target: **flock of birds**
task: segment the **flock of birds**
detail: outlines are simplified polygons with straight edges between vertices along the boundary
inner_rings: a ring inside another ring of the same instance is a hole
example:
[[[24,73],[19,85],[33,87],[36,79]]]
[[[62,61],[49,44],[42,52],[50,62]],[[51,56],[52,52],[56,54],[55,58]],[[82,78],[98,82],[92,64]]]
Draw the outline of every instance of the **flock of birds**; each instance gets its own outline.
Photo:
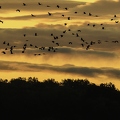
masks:
[[[56,47],[51,46],[47,47],[44,46],[40,47],[38,45],[34,45],[30,43],[29,44],[29,40],[26,40],[26,44],[25,42],[22,47],[21,53],[25,53],[26,49],[29,48],[35,48],[42,51],[46,50],[49,51],[56,52],[61,45],[61,43],[57,41],[57,39],[62,38],[63,38],[66,32],[69,31],[73,31],[70,29],[66,29],[68,30],[63,30],[61,34],[58,36],[53,33],[50,34],[50,35],[52,38],[52,44],[56,44],[54,46],[56,45]],[[101,44],[103,42],[100,40],[96,41],[98,42],[94,41],[89,41],[89,42],[85,40],[81,37],[80,37],[79,33],[83,31],[79,29],[75,32],[72,32],[71,35],[77,37],[79,38],[77,39],[79,39],[81,43],[80,42],[80,46],[86,49],[87,50],[89,50],[91,46],[97,43],[97,44]],[[10,52],[10,54],[14,54],[13,50],[16,49],[17,46],[15,45],[10,45],[12,44],[6,41],[2,41],[4,42],[2,44],[6,45],[4,50],[1,52],[4,54],[8,53],[5,51],[9,50]],[[120,22],[117,19],[116,21],[117,15],[113,15],[113,19],[112,17],[110,20],[115,22],[116,24]],[[100,17],[97,15],[93,15],[92,13],[88,13],[84,11],[83,10],[83,15],[86,15],[96,17]],[[37,55],[45,55],[45,52],[41,52],[43,53],[34,53],[35,57]],[[105,30],[105,27],[103,23],[100,24],[102,30]],[[90,26],[95,27],[96,25],[97,24],[92,24],[88,23],[87,26]],[[69,40],[68,45],[70,45],[74,44],[71,40],[70,42]],[[119,43],[119,41],[117,40],[115,40],[111,42],[115,43]],[[53,14],[50,12],[48,12],[48,16],[52,16]],[[20,9],[16,9],[16,12],[21,12],[21,10]],[[37,17],[36,15],[32,14],[31,13],[31,17]],[[22,3],[24,7],[28,5],[26,3]],[[68,15],[67,20],[71,20],[71,17],[69,16]],[[67,11],[70,8],[65,7],[64,9]],[[56,6],[58,9],[62,7],[58,5],[57,5]],[[64,26],[67,26],[68,25],[67,21],[65,24],[64,22]],[[34,36],[38,36],[38,33],[34,33]],[[39,1],[38,4],[39,6],[43,5],[43,3],[42,5]],[[2,20],[0,20],[0,21],[3,25],[4,21]],[[65,17],[65,14],[61,14],[62,17]],[[76,12],[75,10],[74,14],[78,14],[77,10]],[[23,37],[26,37],[26,35],[24,32]],[[45,6],[48,7],[52,7],[49,5]],[[0,6],[0,9],[2,9],[2,6]],[[105,42],[110,42],[106,40]]]

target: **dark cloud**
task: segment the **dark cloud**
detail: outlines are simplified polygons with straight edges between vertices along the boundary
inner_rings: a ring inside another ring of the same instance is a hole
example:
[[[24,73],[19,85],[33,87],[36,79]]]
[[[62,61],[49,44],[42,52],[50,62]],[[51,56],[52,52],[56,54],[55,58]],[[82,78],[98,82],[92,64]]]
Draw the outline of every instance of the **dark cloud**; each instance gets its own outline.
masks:
[[[81,44],[84,43],[80,40],[82,36],[86,43],[87,41],[89,45],[91,41],[97,42],[96,43],[96,44],[91,46],[90,49],[97,50],[114,51],[119,50],[119,43],[113,43],[112,41],[116,40],[120,42],[119,39],[120,35],[119,33],[119,29],[120,25],[118,24],[114,24],[112,25],[103,23],[105,27],[105,30],[102,30],[100,25],[96,23],[96,24],[95,28],[92,27],[93,23],[90,23],[90,26],[85,25],[88,23],[85,23],[81,25],[70,25],[69,27],[65,27],[65,26],[60,24],[52,25],[54,24],[49,25],[45,24],[36,24],[36,27],[25,27],[21,29],[13,29],[1,28],[0,30],[0,34],[2,34],[0,37],[0,43],[1,41],[0,48],[3,49],[9,46],[7,46],[2,44],[4,40],[6,43],[10,42],[10,45],[16,45],[16,49],[22,49],[22,47],[26,42],[29,46],[29,44],[37,45],[38,47],[45,46],[47,47],[52,46],[57,47],[57,45],[52,43],[53,40],[59,43],[60,45],[60,47],[68,46],[69,47],[86,49],[87,44],[84,45],[86,46],[82,48]],[[51,33],[55,34],[53,35],[59,37],[59,39],[55,40],[54,39],[52,35],[51,37]],[[61,34],[65,36],[62,39],[60,36]],[[70,41],[74,43],[71,45],[68,44]],[[38,36],[34,36],[35,32],[37,32]],[[98,44],[98,40],[101,40],[101,44]],[[79,34],[79,37],[76,37],[76,32],[77,33]],[[81,32],[76,31],[80,28]],[[66,32],[64,35],[63,31],[66,30]],[[71,31],[67,31],[70,27]],[[23,34],[26,34],[26,37],[23,36]],[[72,35],[73,32],[75,35]],[[25,41],[28,40],[28,42]],[[104,42],[107,41],[109,42]]]
[[[13,12],[12,11],[16,12],[16,9],[20,9],[22,13],[23,12],[26,12],[24,11],[31,12],[37,12],[41,11],[39,12],[44,13],[46,11],[59,11],[57,10],[62,11],[66,9],[64,9],[65,7],[72,8],[78,5],[78,4],[81,5],[85,4],[85,2],[70,1],[62,0],[58,1],[54,0],[48,1],[41,1],[39,2],[43,5],[38,5],[38,1],[35,0],[33,1],[34,0],[30,1],[31,0],[27,1],[22,0],[24,1],[16,1],[12,0],[14,1],[10,0],[12,1],[5,0],[4,2],[1,2],[1,6],[2,6],[1,12],[11,12],[9,11]],[[23,6],[23,3],[26,3],[26,6]],[[61,6],[60,7],[58,10],[57,5]],[[50,7],[47,7],[48,4]]]
[[[62,66],[55,66],[47,64],[36,64],[21,62],[14,62],[4,61],[0,61],[0,63],[3,63],[1,64],[0,65],[0,69],[1,67],[0,71],[12,71],[10,70],[15,71],[21,72],[19,71],[30,72],[42,72],[40,71],[49,72],[47,71],[52,72],[56,72],[66,74],[70,74],[82,76],[87,77],[98,77],[102,75],[106,76],[107,77],[120,79],[120,69],[111,68],[107,67],[100,68],[88,67],[75,66],[71,64],[66,64]]]
[[[90,13],[89,12],[93,14],[93,15],[96,14],[100,15],[101,16],[106,15],[110,15],[119,14],[119,11],[120,1],[116,2],[117,1],[107,0],[99,0],[93,3],[88,4],[81,6],[79,6],[73,9],[74,10],[78,11],[83,10],[81,11],[86,11],[86,13]]]

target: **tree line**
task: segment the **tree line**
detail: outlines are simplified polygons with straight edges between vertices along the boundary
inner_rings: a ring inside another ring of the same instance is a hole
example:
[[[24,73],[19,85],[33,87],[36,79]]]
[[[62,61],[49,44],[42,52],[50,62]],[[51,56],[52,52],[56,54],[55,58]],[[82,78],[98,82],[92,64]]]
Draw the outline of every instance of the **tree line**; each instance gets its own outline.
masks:
[[[86,79],[65,79],[60,82],[56,81],[54,80],[56,79],[49,79],[41,81],[37,80],[39,79],[34,77],[29,77],[28,79],[20,77],[18,78],[14,78],[8,81],[7,79],[3,80],[4,79],[0,79],[0,110],[1,118],[3,117],[7,119],[9,118],[16,119],[31,119],[29,118],[36,120],[86,120],[90,119],[105,120],[115,119],[116,120],[120,119],[120,91],[116,88],[114,84],[110,83],[102,83],[99,85],[93,84],[95,83],[91,83]]]

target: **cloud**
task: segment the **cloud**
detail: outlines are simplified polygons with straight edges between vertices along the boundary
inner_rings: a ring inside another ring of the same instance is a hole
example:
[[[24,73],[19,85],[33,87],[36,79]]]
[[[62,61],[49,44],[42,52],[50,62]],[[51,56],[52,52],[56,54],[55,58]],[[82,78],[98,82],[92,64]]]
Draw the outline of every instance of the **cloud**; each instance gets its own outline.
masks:
[[[23,49],[23,45],[26,43],[29,47],[28,48],[30,48],[30,44],[36,45],[39,47],[45,46],[46,47],[52,46],[54,47],[58,47],[55,43],[57,42],[59,43],[61,48],[65,46],[68,47],[86,49],[87,44],[82,42],[81,39],[82,37],[89,45],[91,41],[94,41],[96,44],[90,46],[90,50],[110,51],[119,51],[119,43],[114,43],[111,41],[118,40],[120,43],[119,39],[120,35],[118,31],[119,31],[120,24],[112,24],[114,25],[107,24],[103,25],[105,26],[105,30],[102,30],[100,25],[96,23],[96,25],[94,29],[92,26],[93,23],[90,23],[90,26],[87,26],[86,23],[85,23],[81,25],[71,25],[68,27],[63,26],[65,25],[57,24],[56,25],[52,24],[50,25],[38,23],[35,27],[25,27],[21,29],[9,29],[1,28],[0,30],[0,34],[2,34],[2,36],[0,36],[0,42],[3,43],[3,41],[6,41],[6,43],[10,42],[10,46],[14,46],[15,44],[16,48],[14,49]],[[6,48],[6,47],[9,48],[9,46],[2,44],[0,44],[0,49],[2,50]],[[53,36],[51,36],[51,34],[52,32],[54,36],[58,36],[59,39],[55,40]],[[101,44],[98,44],[98,40],[101,40]],[[35,32],[39,35],[38,36],[34,36]],[[77,33],[79,34],[79,37],[76,37],[76,32]],[[71,45],[69,45],[70,40],[73,44]],[[83,43],[85,47],[82,47],[81,44]],[[63,37],[61,38],[60,36],[62,33]],[[82,32],[78,32],[79,28],[81,31]],[[64,30],[66,30],[66,33],[63,33]],[[26,34],[26,37],[23,36],[23,34]],[[71,31],[68,31],[68,29],[71,29]],[[51,42],[54,41],[56,42],[54,43]],[[75,35],[72,35],[73,32]],[[26,50],[28,51],[30,49]],[[104,42],[107,41],[109,42]],[[33,46],[32,49],[34,48]],[[29,41],[26,41],[27,40]]]
[[[57,11],[57,10],[61,11],[59,10],[63,11],[65,7],[72,8],[79,4],[80,5],[86,4],[84,3],[86,2],[71,1],[62,0],[60,1],[53,0],[49,1],[45,1],[39,2],[43,5],[38,5],[38,1],[35,0],[33,1],[28,0],[30,1],[23,1],[25,0],[19,1],[12,0],[10,1],[6,0],[3,2],[1,2],[1,6],[2,6],[1,12],[9,12],[14,10],[15,12],[17,8],[18,9],[22,10],[21,11],[21,12],[25,12],[25,11],[29,12],[33,12],[37,11],[35,12],[41,11],[39,12],[52,11]],[[58,10],[57,5],[61,6],[60,7]],[[25,5],[27,6],[23,6],[23,3],[27,4]],[[47,7],[48,4],[50,7]]]
[[[81,6],[77,5],[79,6],[73,9],[74,10],[78,11],[83,10],[81,11],[86,11],[86,13],[90,13],[88,12],[95,14],[101,15],[101,16],[105,15],[109,15],[112,14],[110,15],[119,14],[119,11],[120,1],[115,2],[117,1],[108,0],[99,0],[93,3],[86,4]]]
[[[109,77],[111,78],[120,79],[120,69],[118,69],[107,67],[96,68],[94,67],[88,67],[76,66],[71,64],[67,64],[60,66],[55,66],[48,64],[35,64],[23,62],[16,62],[4,61],[0,61],[0,63],[3,63],[1,64],[0,65],[0,71],[9,71],[13,70],[11,71],[26,72],[44,72],[42,71],[47,72],[56,72],[60,74],[60,73],[65,74],[77,75],[86,77],[95,78],[101,76],[105,76],[109,78]]]

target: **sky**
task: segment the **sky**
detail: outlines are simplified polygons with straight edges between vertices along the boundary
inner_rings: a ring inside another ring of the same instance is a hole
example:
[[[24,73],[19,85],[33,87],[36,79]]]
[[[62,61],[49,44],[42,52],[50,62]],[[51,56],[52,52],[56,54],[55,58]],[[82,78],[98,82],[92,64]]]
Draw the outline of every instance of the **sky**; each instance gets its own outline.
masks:
[[[87,79],[91,82],[98,84],[103,83],[107,83],[112,82],[120,90],[120,36],[119,32],[120,30],[120,22],[119,24],[120,15],[119,8],[120,4],[120,0],[59,0],[40,0],[42,1],[34,0],[23,0],[19,1],[15,0],[0,0],[0,7],[1,5],[0,14],[0,74],[0,78],[10,80],[11,78],[24,77],[37,77],[41,81],[50,78],[52,78],[58,81],[69,78],[74,79]],[[37,5],[39,1],[42,5]],[[12,54],[10,51],[12,45]],[[58,37],[58,39],[54,39],[54,37]],[[20,12],[15,10],[19,9]],[[50,16],[48,12],[52,14]],[[23,5],[25,2],[26,6]],[[35,32],[37,34],[35,37]],[[59,5],[59,8],[56,6]],[[70,20],[67,18],[70,17]],[[65,8],[69,8],[66,10]],[[91,15],[90,17],[89,12]],[[67,25],[64,24],[67,23]],[[104,27],[104,29],[101,28]],[[26,36],[23,35],[26,34]],[[63,35],[63,37],[60,36]],[[21,52],[24,51],[24,53]]]

